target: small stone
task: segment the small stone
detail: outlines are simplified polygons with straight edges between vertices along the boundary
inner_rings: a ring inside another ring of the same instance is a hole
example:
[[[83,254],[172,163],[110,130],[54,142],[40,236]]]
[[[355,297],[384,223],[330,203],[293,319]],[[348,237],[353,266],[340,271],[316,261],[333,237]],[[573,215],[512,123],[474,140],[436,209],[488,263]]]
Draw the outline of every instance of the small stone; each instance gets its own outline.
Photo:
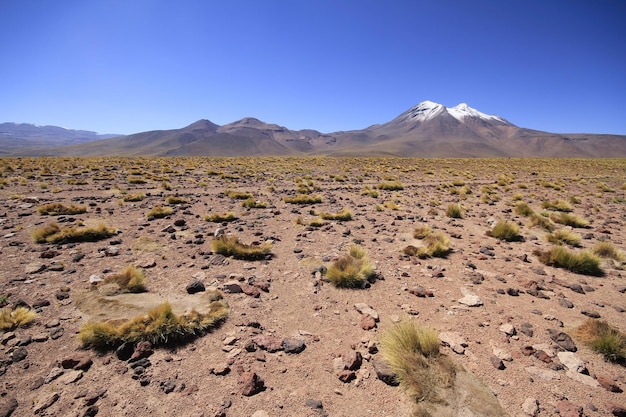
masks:
[[[285,352],[288,353],[294,354],[298,354],[305,350],[306,346],[305,342],[303,340],[299,339],[287,339],[283,340],[283,347]]]
[[[238,383],[240,387],[239,391],[242,395],[247,396],[251,396],[259,393],[265,389],[265,385],[263,379],[259,377],[256,373],[248,371],[242,373],[239,379]]]
[[[499,370],[504,370],[505,368],[505,366],[502,360],[496,356],[495,355],[491,355],[490,358],[490,360],[492,364],[494,367],[495,368]]]
[[[621,405],[613,403],[610,403],[608,406],[613,416],[618,417],[626,417],[626,405]]]
[[[342,355],[342,359],[345,369],[349,370],[354,371],[358,370],[361,366],[362,362],[362,355],[357,351],[352,350],[347,352]]]
[[[439,332],[439,338],[442,343],[443,344],[450,347],[455,353],[460,354],[464,354],[465,349],[468,345],[464,338],[458,333],[454,332]]]
[[[499,327],[499,331],[507,335],[508,336],[512,336],[516,334],[516,330],[514,326],[512,324],[508,323],[504,323]]]
[[[42,397],[35,401],[35,404],[33,410],[34,414],[40,414],[55,403],[60,397],[59,393],[55,392],[46,395]]]
[[[357,311],[362,314],[371,316],[376,322],[379,321],[379,316],[378,312],[368,305],[364,303],[358,303],[354,304],[354,306]]]
[[[577,350],[576,346],[575,346],[574,342],[570,336],[563,332],[560,332],[554,329],[548,329],[549,334],[551,339],[558,345],[562,348],[568,351],[572,352],[576,352]]]
[[[539,404],[537,400],[534,398],[530,397],[526,399],[522,405],[522,410],[526,415],[533,416],[533,417],[538,415],[539,411]]]
[[[342,371],[341,371],[337,374],[338,378],[341,382],[347,383],[355,379],[356,378],[356,374],[354,371],[344,370]]]
[[[83,371],[79,370],[72,370],[59,377],[57,380],[63,384],[68,385],[73,383],[81,379],[83,375]]]
[[[252,340],[258,347],[271,353],[283,350],[284,348],[283,343],[283,339],[270,335],[257,335]]]
[[[592,377],[588,375],[573,371],[574,370],[566,370],[566,376],[584,385],[595,388],[601,387],[597,380]]]
[[[395,374],[386,362],[380,359],[376,358],[371,361],[375,371],[378,378],[379,379],[388,385],[395,386],[399,385],[399,380],[398,382]]]
[[[226,375],[231,371],[230,367],[226,364],[220,364],[222,365],[218,365],[211,370],[211,373],[215,375],[221,376],[225,376]]]
[[[99,411],[99,407],[96,405],[91,405],[87,407],[83,415],[85,417],[93,417],[97,415]]]
[[[377,327],[375,319],[372,316],[368,315],[362,315],[361,318],[360,325],[362,329],[366,331],[371,330]]]
[[[65,369],[83,370],[87,370],[92,365],[92,361],[91,357],[88,352],[77,352],[71,356],[66,358],[61,361],[61,366]]]
[[[565,308],[566,308],[570,309],[574,307],[574,304],[569,300],[565,298],[561,297],[560,299],[559,297],[559,305]]]
[[[12,356],[12,361],[15,363],[22,361],[28,356],[28,353],[25,347],[19,347],[13,351]]]
[[[568,400],[562,400],[558,402],[557,406],[559,413],[560,417],[581,417],[583,414],[583,408],[576,405]]]
[[[591,318],[596,319],[600,318],[601,316],[600,314],[594,311],[582,310],[581,313],[582,314],[586,316]]]
[[[123,344],[118,347],[115,351],[116,356],[119,360],[126,361],[131,358],[132,355],[134,351],[134,344],[131,342],[124,342]]]
[[[46,265],[40,262],[33,262],[26,265],[25,270],[24,270],[26,274],[35,274],[43,271],[46,269]]]
[[[459,303],[465,305],[469,307],[478,307],[483,305],[483,303],[481,299],[477,295],[471,294],[466,294],[465,296],[458,300]]]
[[[620,393],[624,391],[616,384],[614,380],[606,375],[602,374],[597,374],[596,378],[598,382],[602,387],[608,391],[616,393]]]
[[[315,409],[323,410],[323,406],[322,401],[318,400],[307,399],[305,404],[307,405],[305,406]]]
[[[44,380],[44,384],[47,384],[51,382],[59,377],[64,373],[63,369],[58,367],[54,367],[49,373]]]
[[[152,344],[148,341],[142,341],[138,342],[130,359],[130,361],[135,361],[143,358],[147,358],[153,354]]]
[[[203,292],[207,289],[205,289],[205,285],[200,281],[195,280],[188,285],[187,284],[186,290],[188,294],[194,294],[199,292]]]
[[[560,374],[555,371],[534,366],[530,366],[525,368],[526,371],[533,376],[546,381],[553,380],[560,380]]]
[[[231,282],[224,283],[222,286],[222,290],[226,293],[235,294],[239,293],[243,293],[243,290],[241,286],[238,282],[234,281],[229,281]]]
[[[176,383],[173,380],[169,379],[160,383],[160,387],[166,395],[174,391],[176,387]]]
[[[0,403],[0,417],[7,417],[11,416],[13,412],[17,409],[18,405],[19,405],[17,399],[14,397],[9,397],[7,398],[3,398],[1,402]]]
[[[578,357],[576,353],[570,352],[558,352],[557,356],[560,361],[567,369],[575,372],[582,373],[586,371],[586,367],[584,361]]]

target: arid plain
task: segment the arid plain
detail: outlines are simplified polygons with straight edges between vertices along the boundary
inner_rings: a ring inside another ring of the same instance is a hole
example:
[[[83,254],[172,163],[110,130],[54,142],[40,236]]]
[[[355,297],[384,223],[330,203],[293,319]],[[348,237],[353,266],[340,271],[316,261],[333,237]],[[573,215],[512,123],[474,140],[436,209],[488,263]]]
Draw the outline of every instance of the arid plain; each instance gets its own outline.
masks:
[[[472,399],[455,398],[449,415],[626,416],[626,367],[608,360],[578,336],[578,328],[589,320],[604,321],[618,331],[626,332],[626,283],[624,265],[626,230],[626,159],[454,159],[242,157],[238,158],[0,158],[0,293],[3,303],[0,415],[99,416],[396,416],[423,415],[403,388],[381,381],[381,336],[399,323],[410,321],[439,332],[441,353],[475,376],[492,392],[504,411],[471,409]],[[228,307],[228,316],[183,343],[139,348],[135,343],[98,350],[84,345],[78,335],[87,323],[121,318],[115,315],[168,300],[180,316],[203,304],[203,294],[212,294]],[[338,288],[329,281],[325,273],[355,245],[361,247],[374,267],[374,278],[363,288]],[[107,279],[131,265],[146,277],[144,294],[107,293]],[[217,253],[212,242],[222,234],[254,247],[270,248],[267,255],[248,260]],[[545,259],[558,246],[574,256],[584,253],[599,262],[591,270]],[[445,251],[429,253],[419,229],[442,237]],[[515,231],[508,240],[494,231],[499,223]],[[16,310],[37,314],[19,322]],[[106,233],[80,234],[89,227]],[[54,210],[72,208],[68,214]]]

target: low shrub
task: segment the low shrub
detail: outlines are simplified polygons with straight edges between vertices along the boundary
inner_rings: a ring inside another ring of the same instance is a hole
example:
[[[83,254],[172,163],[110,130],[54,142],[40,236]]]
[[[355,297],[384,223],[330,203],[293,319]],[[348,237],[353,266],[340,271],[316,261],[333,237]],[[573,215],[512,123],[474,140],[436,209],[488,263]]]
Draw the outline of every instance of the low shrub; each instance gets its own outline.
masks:
[[[404,253],[413,256],[424,258],[435,257],[446,258],[451,251],[449,238],[442,232],[438,232],[433,234],[429,234],[423,238],[424,246],[412,250],[412,245],[404,249]]]
[[[254,197],[250,194],[245,192],[241,192],[231,191],[227,193],[228,197],[235,199],[244,200],[252,199]]]
[[[575,273],[580,274],[594,276],[603,276],[604,273],[600,266],[600,260],[597,256],[585,251],[577,253],[572,252],[561,246],[557,246],[548,251],[534,250],[533,254],[538,257],[543,264],[559,268],[563,268]]]
[[[385,181],[380,183],[375,187],[381,190],[393,191],[397,191],[405,189],[404,188],[403,184],[399,181]]]
[[[512,222],[507,221],[503,220],[498,220],[492,229],[486,233],[488,236],[496,238],[502,240],[510,242],[515,241],[519,241],[523,239],[520,233],[518,225]]]
[[[551,216],[551,218],[554,222],[569,226],[576,228],[587,228],[589,224],[588,221],[577,216],[567,213],[563,212],[558,215]]]
[[[569,203],[565,201],[561,200],[557,200],[555,201],[543,201],[541,205],[542,208],[545,209],[555,211],[566,212],[570,212],[573,210],[572,209]]]
[[[146,214],[147,217],[156,218],[163,218],[171,215],[175,211],[170,207],[159,206],[161,205],[155,207]]]
[[[335,213],[320,213],[320,217],[325,220],[346,221],[352,220],[352,215],[350,211],[344,208],[342,211]]]
[[[258,201],[251,197],[243,201],[242,200],[241,206],[245,208],[251,208],[249,209],[256,208],[265,208],[267,207],[267,203]]]
[[[135,293],[139,293],[147,291],[145,284],[145,275],[143,271],[133,265],[129,265],[120,273],[107,276],[103,281],[105,284],[110,283],[114,283],[118,285],[123,292]]]
[[[406,319],[395,324],[390,328],[383,332],[380,338],[381,353],[383,358],[393,371],[400,386],[414,402],[425,401],[439,401],[437,390],[449,387],[453,384],[456,374],[456,368],[452,361],[446,356],[441,354],[439,350],[440,343],[437,332],[432,328],[417,326],[414,321]]]
[[[170,195],[166,197],[166,202],[168,205],[187,204],[189,203],[189,200],[185,198],[178,196],[172,195]]]
[[[306,194],[299,194],[294,197],[284,197],[284,202],[290,204],[298,204],[303,205],[321,203],[322,201],[321,196],[317,195],[314,196]]]
[[[516,203],[515,208],[515,213],[521,216],[528,217],[535,213],[529,205],[526,202],[520,201]]]
[[[432,229],[429,225],[423,224],[425,225],[420,225],[415,228],[413,232],[413,237],[416,239],[423,239],[432,233]]]
[[[622,364],[626,364],[626,335],[610,325],[605,321],[593,319],[589,319],[576,329],[574,335],[593,350],[602,355],[608,361]]]
[[[103,350],[114,349],[124,343],[129,342],[149,341],[154,345],[170,345],[183,342],[201,335],[214,328],[228,317],[228,305],[222,299],[216,292],[215,300],[209,304],[209,313],[200,315],[196,310],[180,315],[174,314],[171,306],[167,301],[144,315],[139,316],[119,324],[105,322],[87,323],[81,327],[78,337],[79,342],[84,346]]]
[[[331,264],[326,273],[327,280],[337,287],[342,288],[364,288],[369,280],[375,276],[374,268],[364,249],[357,245],[351,245],[348,255],[340,258]]]
[[[228,257],[232,257],[236,259],[245,260],[260,260],[265,259],[271,255],[272,244],[268,242],[258,245],[248,245],[240,243],[237,237],[234,236],[228,237],[224,235],[219,238],[213,240],[212,246],[214,252]]]
[[[36,318],[37,314],[35,311],[27,307],[19,306],[14,309],[8,308],[9,307],[0,309],[0,330],[9,331],[19,327],[24,327],[31,323]]]
[[[137,202],[142,201],[145,197],[146,196],[142,193],[139,193],[131,195],[126,195],[121,199],[125,202]]]
[[[529,216],[530,220],[527,226],[532,227],[537,226],[541,228],[546,231],[551,232],[555,229],[555,225],[549,218],[541,214],[533,213]]]
[[[116,234],[116,230],[107,226],[103,223],[96,227],[79,227],[73,226],[61,229],[57,223],[52,223],[36,230],[31,234],[36,243],[53,243],[92,242],[108,238]]]
[[[463,209],[461,205],[457,203],[452,203],[447,206],[446,211],[446,216],[452,218],[462,218],[463,214]]]
[[[546,240],[554,244],[560,245],[565,244],[574,247],[580,246],[581,236],[575,233],[569,231],[565,229],[560,229],[547,235],[546,236]]]
[[[624,260],[624,256],[611,242],[605,241],[604,242],[600,242],[596,244],[592,250],[594,254],[602,258],[609,258],[620,262]]]
[[[378,191],[374,190],[369,187],[366,186],[361,192],[361,195],[365,196],[369,196],[373,198],[377,198],[379,195]]]
[[[60,203],[50,203],[41,206],[37,208],[38,213],[41,215],[59,216],[60,215],[73,215],[85,213],[87,210],[87,206],[77,206],[73,204],[66,206]]]
[[[236,220],[237,220],[237,216],[233,213],[231,212],[228,212],[224,213],[215,213],[204,217],[204,220],[210,222],[218,223],[229,222]]]

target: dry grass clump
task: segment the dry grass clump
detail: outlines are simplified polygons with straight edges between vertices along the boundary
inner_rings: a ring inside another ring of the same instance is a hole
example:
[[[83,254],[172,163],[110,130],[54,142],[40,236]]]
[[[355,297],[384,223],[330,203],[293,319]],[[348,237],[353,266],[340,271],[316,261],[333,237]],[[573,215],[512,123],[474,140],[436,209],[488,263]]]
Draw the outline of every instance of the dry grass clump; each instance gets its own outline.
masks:
[[[138,193],[136,194],[126,195],[121,199],[125,202],[137,202],[142,201],[145,197],[146,196],[142,193]]]
[[[560,215],[554,215],[550,217],[554,222],[569,226],[576,228],[584,228],[588,227],[589,223],[588,221],[577,216],[569,213],[562,212]]]
[[[413,237],[416,239],[423,239],[432,233],[432,229],[429,225],[423,224],[425,225],[420,225],[415,228],[413,232]]]
[[[334,213],[320,213],[320,217],[325,220],[346,221],[352,220],[352,215],[350,211],[344,208],[340,212]]]
[[[50,203],[41,206],[37,208],[38,213],[41,215],[59,216],[60,215],[73,215],[85,213],[87,210],[87,206],[77,206],[73,204],[66,206],[60,203]]]
[[[530,206],[525,202],[521,201],[520,201],[516,203],[515,208],[515,213],[521,216],[527,217],[532,215],[534,212]]]
[[[519,241],[523,239],[520,233],[518,225],[512,222],[503,220],[498,220],[492,229],[486,232],[487,236],[493,237],[502,240],[510,242],[515,241]]]
[[[240,243],[236,236],[229,237],[225,235],[213,240],[212,245],[213,251],[219,254],[241,260],[261,260],[271,256],[272,243],[268,242],[256,245],[255,244],[249,245]]]
[[[580,247],[581,236],[573,232],[571,232],[565,229],[560,229],[547,235],[546,236],[546,240],[551,243],[559,245],[565,244],[574,247]]]
[[[122,292],[135,293],[139,293],[147,291],[145,284],[145,275],[143,271],[131,264],[126,267],[121,273],[107,276],[103,281],[105,284],[112,283],[117,284]]]
[[[138,184],[136,185],[146,184],[147,182],[148,181],[144,178],[139,177],[135,176],[129,176],[127,180],[128,183],[131,184]]]
[[[593,247],[592,251],[594,254],[602,258],[609,258],[620,262],[624,260],[624,256],[611,242],[605,241],[604,242],[600,242]]]
[[[205,216],[204,219],[205,221],[217,223],[230,222],[236,220],[237,220],[237,216],[232,212],[228,212],[224,213],[215,213],[211,215]]]
[[[563,268],[575,273],[580,274],[594,276],[603,276],[604,272],[600,266],[600,259],[591,253],[585,251],[577,253],[572,252],[561,246],[556,246],[548,251],[534,250],[533,254],[538,257],[543,264],[559,268]]]
[[[439,232],[432,234],[429,233],[423,238],[424,246],[418,248],[410,245],[403,249],[403,253],[410,256],[416,256],[420,258],[438,257],[443,258],[447,257],[451,251],[449,238],[443,232]]]
[[[170,195],[166,197],[166,202],[168,205],[187,204],[189,203],[189,200],[185,198],[173,195]]]
[[[8,308],[4,308],[0,309],[0,330],[9,331],[19,327],[27,326],[30,323],[36,318],[37,314],[35,311],[23,306],[19,306],[14,309]]]
[[[209,305],[209,313],[201,314],[194,310],[189,313],[178,315],[174,314],[170,303],[166,302],[150,311],[145,315],[139,316],[119,324],[108,322],[87,323],[81,327],[78,337],[79,342],[86,347],[106,350],[115,348],[126,342],[148,341],[155,345],[169,345],[183,342],[202,335],[222,322],[228,315],[228,305],[221,299],[221,295],[216,292],[213,300]]]
[[[375,187],[381,190],[394,191],[396,191],[403,190],[404,188],[403,184],[399,181],[383,181]]]
[[[284,197],[284,202],[290,204],[298,204],[302,205],[311,204],[321,203],[322,201],[321,196],[317,195],[314,196],[306,194],[299,194],[294,197]]]
[[[336,260],[328,269],[326,273],[326,277],[334,286],[342,288],[364,288],[369,280],[373,278],[375,274],[374,268],[365,251],[361,246],[356,245],[352,245],[347,255]]]
[[[545,209],[554,211],[567,212],[571,212],[572,208],[569,203],[563,200],[557,200],[555,201],[543,201],[541,205],[542,208]]]
[[[533,227],[537,226],[541,228],[546,231],[550,232],[554,231],[555,227],[554,223],[549,218],[541,214],[533,213],[529,216],[530,220],[527,227]]]
[[[147,217],[156,218],[163,218],[171,215],[175,211],[170,207],[159,206],[161,205],[155,207],[146,214]]]
[[[252,199],[253,198],[252,194],[250,194],[246,192],[241,192],[231,191],[227,193],[228,197],[235,199],[244,200]]]
[[[74,226],[68,227],[62,229],[57,223],[50,223],[43,227],[35,230],[31,235],[36,243],[59,243],[82,242],[92,242],[108,238],[116,234],[116,230],[107,226],[103,223],[96,227],[78,227]]]
[[[602,354],[607,361],[618,363],[623,365],[626,364],[626,335],[610,325],[606,321],[602,321],[593,319],[589,319],[580,326],[575,331],[574,335],[593,350],[598,353]]]
[[[452,203],[447,206],[446,211],[446,216],[452,218],[462,218],[463,214],[463,209],[461,205],[457,203]]]
[[[362,196],[369,196],[373,198],[377,198],[379,195],[378,191],[374,190],[367,186],[365,186],[361,193]]]
[[[437,391],[441,388],[450,387],[455,379],[456,369],[452,361],[446,355],[441,355],[439,349],[440,343],[437,332],[432,328],[417,326],[414,321],[405,319],[395,324],[381,335],[380,341],[382,356],[395,374],[400,386],[414,402],[427,401],[438,401]]]
[[[255,200],[252,196],[241,203],[242,207],[247,208],[265,208],[267,207],[267,203]]]

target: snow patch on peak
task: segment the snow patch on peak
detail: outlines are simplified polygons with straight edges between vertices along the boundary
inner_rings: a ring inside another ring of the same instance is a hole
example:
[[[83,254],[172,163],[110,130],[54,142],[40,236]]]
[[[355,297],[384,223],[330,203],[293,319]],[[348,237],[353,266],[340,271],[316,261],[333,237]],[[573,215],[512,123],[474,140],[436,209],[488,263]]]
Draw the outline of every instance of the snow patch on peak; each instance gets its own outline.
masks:
[[[431,119],[446,109],[443,105],[428,100],[420,103],[410,109],[402,115],[402,119],[406,120],[417,121],[423,121]]]
[[[487,120],[494,120],[507,123],[506,121],[500,117],[495,115],[488,115],[477,110],[471,107],[465,103],[461,103],[454,107],[448,109],[448,113],[458,120],[462,122],[465,117],[472,117],[479,118]]]

